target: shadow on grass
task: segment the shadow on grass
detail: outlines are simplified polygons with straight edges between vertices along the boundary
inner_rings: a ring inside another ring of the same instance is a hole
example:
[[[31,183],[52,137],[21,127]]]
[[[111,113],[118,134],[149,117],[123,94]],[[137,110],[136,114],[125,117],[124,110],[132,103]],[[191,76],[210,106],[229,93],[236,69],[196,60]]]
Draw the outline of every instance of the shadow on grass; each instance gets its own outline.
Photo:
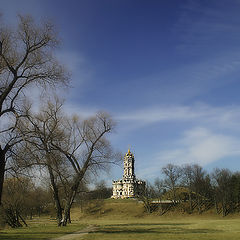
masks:
[[[203,228],[195,229],[187,229],[183,227],[190,224],[183,223],[183,224],[179,223],[175,224],[174,223],[168,224],[146,224],[140,223],[138,224],[121,224],[105,225],[108,227],[105,227],[96,231],[95,233],[108,234],[119,234],[123,235],[132,234],[171,234],[175,235],[182,234],[195,234],[218,233],[223,232],[222,230],[208,229]],[[139,228],[133,226],[140,226]],[[155,227],[158,226],[160,227]]]
[[[109,224],[104,226],[110,226],[114,227],[119,226],[119,227],[124,226],[129,226],[127,227],[132,226],[178,226],[191,225],[191,223],[134,223],[130,224]]]
[[[6,232],[0,232],[0,239],[3,240],[48,240],[54,238],[60,237],[63,235],[67,235],[73,233],[71,232],[28,232],[22,232],[12,233],[10,234]]]
[[[201,229],[183,229],[180,228],[176,229],[172,229],[174,230],[168,229],[169,230],[159,229],[131,229],[121,230],[105,229],[96,231],[95,233],[110,234],[132,234],[148,234],[152,233],[159,234],[194,234],[213,233],[217,233],[222,232],[221,230],[217,230]],[[90,232],[89,234],[91,234]]]

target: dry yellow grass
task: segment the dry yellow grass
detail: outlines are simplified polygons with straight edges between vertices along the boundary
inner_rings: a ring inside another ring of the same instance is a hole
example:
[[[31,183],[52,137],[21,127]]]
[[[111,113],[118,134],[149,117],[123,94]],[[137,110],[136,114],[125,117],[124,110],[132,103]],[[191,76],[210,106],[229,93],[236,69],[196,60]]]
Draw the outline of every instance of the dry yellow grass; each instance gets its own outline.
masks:
[[[165,240],[229,240],[227,239],[236,240],[240,239],[240,216],[236,215],[223,218],[220,216],[210,213],[201,215],[195,214],[196,215],[179,214],[175,212],[160,216],[156,213],[150,215],[144,212],[143,205],[132,200],[108,200],[100,207],[95,209],[96,211],[89,215],[78,212],[72,213],[79,219],[80,223],[94,224],[98,226],[98,230],[94,233],[87,234],[83,239],[90,240],[95,240],[99,239],[104,240],[123,240],[142,240],[146,239],[151,240],[156,240],[158,239]]]
[[[74,239],[97,240],[99,239],[104,240],[136,240],[155,240],[159,239],[164,240],[240,240],[240,215],[222,217],[211,213],[200,215],[183,215],[176,212],[160,216],[156,213],[150,214],[145,213],[142,204],[132,200],[107,200],[103,202],[92,203],[86,206],[84,213],[77,207],[73,208],[72,213],[73,223],[66,228],[58,228],[55,224],[48,219],[42,219],[42,221],[36,221],[31,223],[29,228],[15,229],[8,229],[0,232],[0,239],[49,239],[73,232],[78,231],[87,225],[92,225],[97,226],[96,232],[85,235],[80,238],[76,235]]]

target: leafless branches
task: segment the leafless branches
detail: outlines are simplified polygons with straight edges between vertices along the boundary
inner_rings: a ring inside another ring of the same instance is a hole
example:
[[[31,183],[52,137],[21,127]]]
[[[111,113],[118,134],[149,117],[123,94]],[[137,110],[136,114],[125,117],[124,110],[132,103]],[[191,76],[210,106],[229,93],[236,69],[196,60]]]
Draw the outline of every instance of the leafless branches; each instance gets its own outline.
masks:
[[[24,144],[29,147],[29,153],[32,157],[33,161],[37,164],[45,165],[48,171],[53,191],[59,224],[65,225],[69,216],[69,212],[81,182],[83,181],[87,174],[91,174],[108,168],[109,164],[115,162],[116,160],[109,142],[106,135],[114,129],[114,123],[108,114],[101,112],[86,120],[81,119],[74,115],[71,119],[65,115],[62,110],[62,102],[56,99],[55,103],[49,102],[44,105],[38,114],[33,114],[29,113],[28,117],[19,121],[18,129],[25,138]],[[63,187],[65,194],[65,204],[63,218],[61,210],[62,208],[59,193],[59,186]]]
[[[53,25],[49,22],[47,22],[40,24],[36,24],[31,16],[23,16],[19,15],[19,24],[17,28],[11,28],[2,22],[0,28],[0,121],[1,125],[0,130],[0,136],[1,140],[0,144],[0,203],[6,162],[6,154],[13,146],[21,141],[21,138],[18,138],[14,132],[16,125],[21,117],[26,117],[31,106],[26,102],[25,93],[33,84],[45,87],[60,84],[67,85],[69,77],[64,68],[56,59],[54,56],[54,50],[58,45],[59,42]],[[3,127],[3,123],[7,118],[7,123],[5,128]],[[7,141],[3,142],[2,140],[6,139],[6,135],[9,137]]]

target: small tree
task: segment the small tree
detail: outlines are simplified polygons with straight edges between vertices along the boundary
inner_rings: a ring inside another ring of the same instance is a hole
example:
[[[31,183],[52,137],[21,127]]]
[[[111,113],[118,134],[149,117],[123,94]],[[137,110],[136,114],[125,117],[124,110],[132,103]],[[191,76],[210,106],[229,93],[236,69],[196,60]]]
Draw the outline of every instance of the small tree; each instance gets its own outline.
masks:
[[[232,183],[232,173],[227,169],[221,169],[221,170],[217,168],[217,170],[216,168],[212,174],[212,177],[214,181],[215,191],[216,197],[216,201],[220,203],[222,212],[222,215],[225,216],[229,213],[230,207],[231,204],[232,206],[232,195],[233,191],[231,183]]]
[[[143,202],[144,206],[145,209],[147,213],[151,213],[154,209],[153,210],[153,205],[152,203],[153,199],[156,195],[156,194],[153,187],[150,183],[147,183],[145,187],[144,188],[140,193],[138,198]]]
[[[240,173],[238,172],[236,172],[232,174],[231,182],[232,190],[232,196],[231,196],[234,203],[234,207],[239,211],[240,203]]]
[[[172,200],[174,204],[177,202],[177,198],[176,193],[177,188],[179,185],[179,183],[181,175],[181,170],[179,166],[171,164],[167,164],[166,166],[162,168],[162,172],[165,176],[164,183],[166,188],[170,190],[172,194]]]
[[[156,195],[158,199],[160,210],[160,211],[161,216],[164,212],[163,213],[162,199],[163,201],[162,197],[163,195],[166,191],[165,185],[163,180],[161,180],[158,178],[156,178],[154,182],[154,184],[156,191],[155,190],[156,194]]]
[[[33,185],[31,181],[29,179],[25,178],[10,178],[5,181],[4,188],[4,194],[2,208],[4,221],[10,226],[13,228],[20,227],[22,227],[22,223],[27,226],[26,221],[25,223],[24,217],[26,217],[29,206],[29,201],[28,200],[32,191],[33,191]]]
[[[106,186],[106,182],[103,180],[100,181],[95,184],[95,189],[92,191],[90,193],[92,199],[103,199],[110,198],[112,194],[112,188],[110,188]]]
[[[189,203],[190,213],[192,213],[193,209],[193,202],[192,197],[193,193],[194,177],[193,165],[186,165],[182,167],[182,185],[186,187],[188,190],[188,195]]]
[[[203,210],[203,206],[205,206],[207,202],[213,203],[212,202],[212,189],[209,175],[206,174],[206,170],[205,172],[202,167],[196,164],[195,163],[192,167],[193,181],[192,185],[192,189],[195,194],[196,204],[198,209],[198,213],[201,214]]]

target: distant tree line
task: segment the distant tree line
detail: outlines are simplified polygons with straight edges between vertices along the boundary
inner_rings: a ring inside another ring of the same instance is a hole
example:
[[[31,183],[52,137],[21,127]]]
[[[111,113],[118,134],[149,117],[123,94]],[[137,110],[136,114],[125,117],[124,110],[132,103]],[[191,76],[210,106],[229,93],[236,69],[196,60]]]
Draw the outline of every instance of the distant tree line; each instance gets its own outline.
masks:
[[[191,213],[196,212],[200,214],[209,210],[214,210],[217,214],[221,214],[223,216],[240,211],[240,172],[233,172],[228,169],[222,169],[216,168],[211,173],[207,173],[202,167],[197,164],[189,164],[181,166],[169,164],[162,168],[162,178],[156,178],[154,184],[148,184],[145,191],[140,198],[144,203],[146,210],[150,212],[158,209],[161,215],[170,210],[177,210],[182,212],[191,214]]]

